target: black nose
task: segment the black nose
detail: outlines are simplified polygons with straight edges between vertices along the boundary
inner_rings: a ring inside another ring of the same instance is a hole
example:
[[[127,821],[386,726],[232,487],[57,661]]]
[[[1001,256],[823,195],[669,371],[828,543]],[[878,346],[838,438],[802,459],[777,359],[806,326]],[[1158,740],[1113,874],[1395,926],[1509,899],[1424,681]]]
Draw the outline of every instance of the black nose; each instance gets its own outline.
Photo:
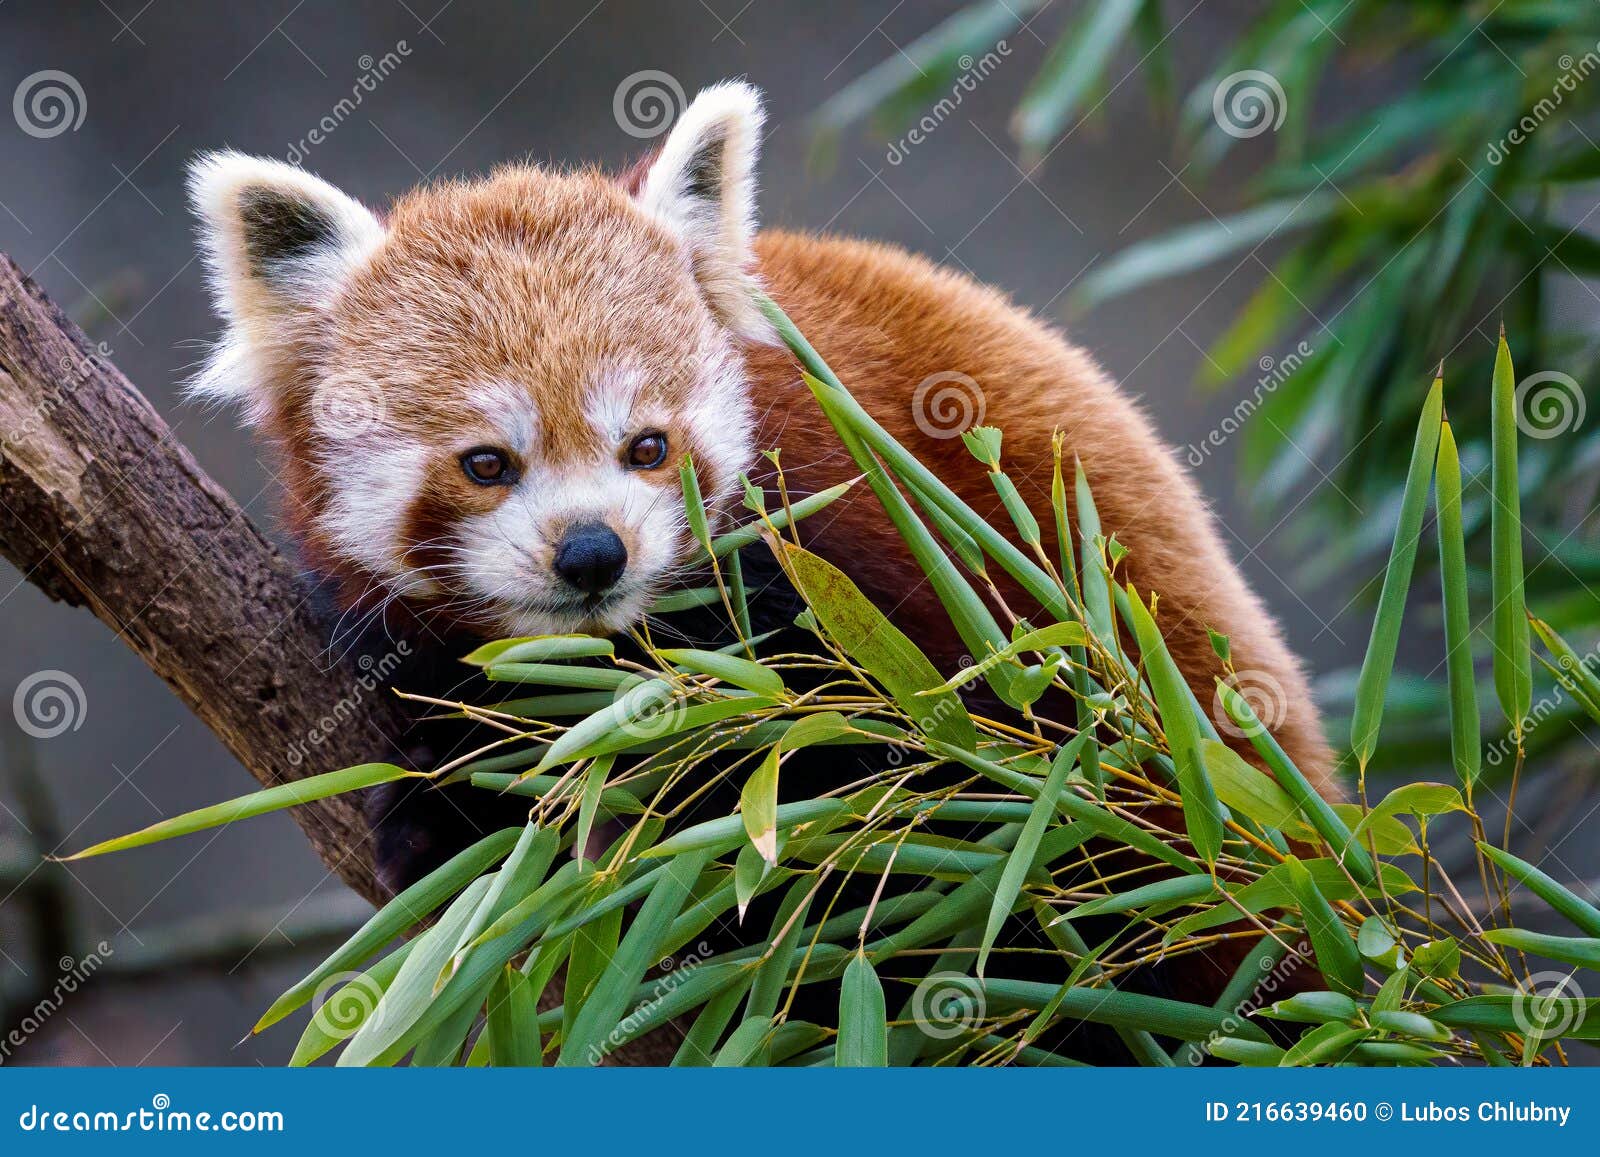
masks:
[[[623,543],[611,529],[602,524],[595,523],[576,526],[568,530],[556,548],[553,565],[557,573],[568,583],[589,595],[599,594],[612,586],[624,571],[628,554]]]

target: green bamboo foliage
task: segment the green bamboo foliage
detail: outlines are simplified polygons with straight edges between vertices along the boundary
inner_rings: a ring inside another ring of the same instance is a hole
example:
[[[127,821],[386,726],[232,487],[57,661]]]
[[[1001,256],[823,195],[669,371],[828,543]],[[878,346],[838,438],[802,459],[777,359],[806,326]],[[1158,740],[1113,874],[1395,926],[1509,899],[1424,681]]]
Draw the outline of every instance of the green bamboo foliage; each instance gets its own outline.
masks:
[[[1453,762],[1458,775],[1469,794],[1480,775],[1482,756],[1476,682],[1473,669],[1467,574],[1461,508],[1461,475],[1458,451],[1449,420],[1442,422],[1436,470],[1436,497],[1445,634],[1447,675],[1449,683]]]
[[[1392,671],[1413,568],[1415,562],[1441,428],[1443,411],[1442,379],[1436,378],[1426,398],[1417,428],[1393,544],[1366,653],[1358,679],[1352,723],[1351,746],[1363,775],[1377,743],[1387,689]]]
[[[1520,747],[1532,696],[1530,637],[1524,595],[1521,507],[1517,460],[1518,424],[1515,379],[1510,352],[1502,329],[1497,349],[1492,386],[1492,509],[1491,513],[1494,680],[1497,697]]]

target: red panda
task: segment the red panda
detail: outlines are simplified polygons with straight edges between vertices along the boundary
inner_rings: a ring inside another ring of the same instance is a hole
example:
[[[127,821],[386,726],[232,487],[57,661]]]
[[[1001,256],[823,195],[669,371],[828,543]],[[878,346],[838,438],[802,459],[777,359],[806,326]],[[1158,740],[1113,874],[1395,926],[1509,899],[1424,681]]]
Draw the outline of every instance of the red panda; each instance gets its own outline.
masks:
[[[1222,671],[1206,629],[1229,636],[1235,666],[1271,686],[1288,709],[1268,722],[1282,746],[1320,790],[1333,796],[1332,761],[1305,676],[1267,611],[1237,571],[1197,490],[1145,417],[1085,352],[990,288],[888,245],[756,229],[756,165],[763,113],[755,89],[735,82],[708,88],[685,110],[658,153],[625,175],[510,165],[481,180],[440,182],[403,194],[382,217],[315,177],[279,162],[219,152],[195,164],[190,187],[225,334],[195,386],[203,398],[234,401],[280,450],[289,524],[314,570],[334,577],[345,610],[394,601],[481,636],[625,631],[682,572],[692,544],[681,509],[678,463],[691,454],[713,514],[728,509],[744,470],[761,482],[761,449],[781,446],[788,485],[818,491],[856,472],[752,297],[762,286],[793,319],[864,406],[981,513],[1002,509],[983,467],[917,409],[917,384],[955,374],[981,389],[987,423],[1004,428],[1006,465],[1028,498],[1048,506],[1051,431],[1059,427],[1090,480],[1105,530],[1128,548],[1127,577],[1161,596],[1161,625],[1184,676],[1207,705]],[[963,650],[938,601],[870,494],[860,493],[800,527],[807,545],[845,570],[947,672]]]

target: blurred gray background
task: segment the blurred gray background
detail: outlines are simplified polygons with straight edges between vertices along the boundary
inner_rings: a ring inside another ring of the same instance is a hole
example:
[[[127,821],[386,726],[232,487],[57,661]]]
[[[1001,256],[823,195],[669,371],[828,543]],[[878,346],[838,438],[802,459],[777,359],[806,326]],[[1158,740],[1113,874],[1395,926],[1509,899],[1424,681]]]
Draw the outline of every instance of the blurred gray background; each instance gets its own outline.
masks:
[[[648,145],[622,131],[612,113],[617,86],[641,69],[666,71],[688,92],[721,78],[744,75],[765,89],[771,107],[761,203],[766,221],[894,241],[1006,288],[1021,302],[1059,319],[1067,289],[1096,261],[1138,239],[1230,207],[1230,186],[1249,174],[1224,171],[1201,189],[1186,180],[1166,128],[1154,122],[1132,58],[1116,63],[1105,104],[1030,177],[1017,168],[1005,121],[1044,49],[1026,30],[1010,38],[1010,55],[924,143],[889,165],[884,141],[863,130],[846,137],[830,169],[808,168],[809,115],[837,89],[959,6],[957,0],[869,3],[852,0],[576,0],[534,4],[495,0],[288,0],[222,5],[161,0],[0,0],[0,99],[41,69],[67,72],[83,90],[82,125],[47,139],[26,135],[0,107],[0,245],[88,328],[211,473],[266,525],[277,501],[258,451],[230,420],[182,401],[179,385],[214,330],[183,196],[184,165],[199,150],[223,146],[296,160],[374,205],[427,176],[478,173],[508,158],[621,165]],[[0,989],[8,998],[53,981],[59,958],[106,940],[110,961],[5,1060],[23,1063],[280,1063],[298,1031],[289,1025],[240,1044],[259,1012],[314,959],[319,927],[348,928],[361,906],[328,876],[290,820],[279,816],[76,866],[0,865]],[[11,784],[0,783],[0,841],[55,817],[44,844],[74,848],[252,788],[254,782],[138,661],[87,613],[54,605],[0,562],[0,699],[40,669],[68,671],[85,689],[81,727],[7,751]],[[1205,394],[1191,386],[1200,352],[1260,280],[1266,266],[1250,261],[1224,279],[1213,270],[1122,300],[1071,329],[1146,404],[1165,437],[1179,446],[1200,438],[1233,406],[1238,389]],[[1349,592],[1292,593],[1271,521],[1251,521],[1235,493],[1231,444],[1197,471],[1249,575],[1309,662],[1323,672],[1357,661],[1366,636],[1366,609],[1333,613]],[[1182,80],[1192,82],[1216,43],[1233,36],[1249,5],[1199,3],[1172,35]],[[156,979],[141,972],[174,940],[219,936],[217,920],[233,924],[210,966]],[[305,138],[389,52],[401,61],[318,145]],[[53,930],[43,946],[14,885],[28,874],[51,885],[37,912]],[[46,797],[27,812],[16,772],[31,758]]]

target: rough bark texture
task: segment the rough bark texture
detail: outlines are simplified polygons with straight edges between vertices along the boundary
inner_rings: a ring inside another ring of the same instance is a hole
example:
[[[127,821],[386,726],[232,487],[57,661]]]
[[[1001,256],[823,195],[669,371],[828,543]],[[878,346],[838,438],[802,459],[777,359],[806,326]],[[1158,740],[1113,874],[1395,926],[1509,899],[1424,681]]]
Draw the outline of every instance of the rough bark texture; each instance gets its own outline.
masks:
[[[4,254],[0,254],[0,552],[52,598],[91,610],[159,675],[264,786],[374,759],[406,725],[402,705],[386,694],[359,693],[361,669],[333,661],[289,562],[265,539],[233,499],[205,474],[144,397],[111,365],[96,357],[88,340]],[[293,810],[321,860],[363,898],[380,900],[358,801],[343,796]],[[353,708],[332,724],[323,717],[340,701]]]

